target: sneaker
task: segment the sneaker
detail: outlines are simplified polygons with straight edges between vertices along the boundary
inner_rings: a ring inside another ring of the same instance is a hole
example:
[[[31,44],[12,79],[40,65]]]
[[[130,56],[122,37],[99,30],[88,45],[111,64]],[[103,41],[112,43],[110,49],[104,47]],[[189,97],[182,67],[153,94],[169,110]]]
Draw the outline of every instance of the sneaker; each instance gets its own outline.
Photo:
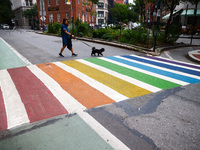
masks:
[[[78,54],[73,53],[72,56],[78,56]]]
[[[65,57],[60,53],[58,54],[62,57]]]

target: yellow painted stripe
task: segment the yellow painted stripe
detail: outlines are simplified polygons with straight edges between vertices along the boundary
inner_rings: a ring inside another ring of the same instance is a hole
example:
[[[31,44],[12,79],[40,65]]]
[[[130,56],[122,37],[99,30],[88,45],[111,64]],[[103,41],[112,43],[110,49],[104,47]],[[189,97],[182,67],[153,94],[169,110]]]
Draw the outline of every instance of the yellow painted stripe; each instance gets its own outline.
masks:
[[[109,74],[108,74],[96,69],[84,64],[74,60],[71,60],[67,61],[61,62],[79,71],[96,80],[111,88],[120,93],[130,98],[131,98],[147,94],[152,93],[152,92],[137,86],[121,79],[113,76]]]

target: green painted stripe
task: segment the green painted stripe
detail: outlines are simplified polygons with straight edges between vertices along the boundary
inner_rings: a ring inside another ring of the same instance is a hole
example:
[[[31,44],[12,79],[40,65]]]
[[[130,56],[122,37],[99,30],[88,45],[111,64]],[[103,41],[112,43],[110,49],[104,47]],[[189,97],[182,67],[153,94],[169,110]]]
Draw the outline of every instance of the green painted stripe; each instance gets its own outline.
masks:
[[[66,115],[57,117],[31,124],[28,124],[23,127],[11,129],[9,131],[9,136],[5,139],[0,141],[0,149],[3,150],[60,150],[113,150],[113,148],[105,141],[81,118],[77,115]]]
[[[26,66],[28,65],[12,51],[0,38],[0,70],[14,68]]]
[[[144,73],[127,68],[111,63],[97,58],[88,58],[90,59],[85,59],[85,60],[90,62],[101,66],[114,71],[122,74],[136,79],[149,84],[162,89],[167,89],[180,86],[180,85],[175,83],[158,78]]]

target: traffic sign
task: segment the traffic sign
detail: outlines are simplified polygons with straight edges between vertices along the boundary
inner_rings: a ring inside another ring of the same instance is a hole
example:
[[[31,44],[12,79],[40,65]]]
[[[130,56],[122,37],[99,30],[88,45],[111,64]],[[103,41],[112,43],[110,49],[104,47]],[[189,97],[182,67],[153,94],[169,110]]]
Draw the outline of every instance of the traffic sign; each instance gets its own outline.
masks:
[[[43,21],[47,20],[46,19],[46,18],[47,17],[43,16],[39,18]]]

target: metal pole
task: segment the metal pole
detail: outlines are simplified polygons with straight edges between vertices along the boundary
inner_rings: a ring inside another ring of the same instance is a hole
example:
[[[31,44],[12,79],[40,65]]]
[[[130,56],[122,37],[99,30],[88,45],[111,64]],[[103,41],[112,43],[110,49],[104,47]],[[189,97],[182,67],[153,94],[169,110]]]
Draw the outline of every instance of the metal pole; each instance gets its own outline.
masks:
[[[155,38],[154,42],[154,46],[153,50],[155,53],[156,47],[157,33],[158,31],[160,19],[160,0],[159,0],[157,6],[157,26]]]
[[[43,33],[44,31],[44,12],[43,8],[44,4],[43,6],[44,1],[42,0],[42,23]]]

